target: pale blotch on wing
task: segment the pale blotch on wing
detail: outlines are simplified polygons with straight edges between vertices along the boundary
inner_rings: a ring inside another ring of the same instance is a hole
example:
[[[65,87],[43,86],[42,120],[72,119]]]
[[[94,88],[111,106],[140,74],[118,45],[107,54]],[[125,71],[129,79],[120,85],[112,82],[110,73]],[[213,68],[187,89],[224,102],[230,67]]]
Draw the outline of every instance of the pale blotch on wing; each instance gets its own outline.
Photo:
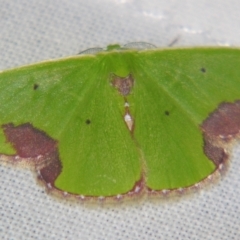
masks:
[[[207,177],[209,180],[212,180],[212,174]]]
[[[138,186],[136,186],[134,191],[137,193],[139,192],[141,188]]]
[[[133,126],[133,120],[130,114],[128,113],[126,113],[124,117],[124,120],[127,125],[127,126],[130,132],[131,130],[132,132]]]
[[[122,197],[123,196],[119,194],[115,197],[118,199],[121,199]]]
[[[97,198],[101,201],[105,199],[105,197],[104,196],[100,196]]]
[[[162,192],[163,194],[167,194],[170,190],[167,189],[163,189]]]
[[[181,193],[181,191],[182,193],[184,189],[183,188],[180,188],[176,190]]]
[[[85,196],[83,195],[78,196],[80,197],[80,199],[84,200],[85,198]]]
[[[129,107],[130,106],[128,102],[125,102],[124,107]]]

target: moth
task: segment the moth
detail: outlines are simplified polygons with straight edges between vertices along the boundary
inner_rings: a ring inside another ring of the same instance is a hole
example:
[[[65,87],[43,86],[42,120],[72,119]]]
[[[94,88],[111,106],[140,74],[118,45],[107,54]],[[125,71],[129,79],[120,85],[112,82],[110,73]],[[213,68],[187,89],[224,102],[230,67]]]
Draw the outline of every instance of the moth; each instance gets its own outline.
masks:
[[[77,199],[120,199],[143,195],[158,196],[187,191],[201,187],[205,183],[212,180],[226,165],[230,157],[232,143],[239,138],[240,122],[240,50],[236,48],[212,47],[172,48],[155,48],[149,44],[142,47],[131,45],[123,46],[110,44],[106,49],[90,49],[79,55],[60,59],[47,61],[0,72],[0,162],[29,166],[35,171],[40,181],[44,183],[47,189],[61,196],[70,196]]]

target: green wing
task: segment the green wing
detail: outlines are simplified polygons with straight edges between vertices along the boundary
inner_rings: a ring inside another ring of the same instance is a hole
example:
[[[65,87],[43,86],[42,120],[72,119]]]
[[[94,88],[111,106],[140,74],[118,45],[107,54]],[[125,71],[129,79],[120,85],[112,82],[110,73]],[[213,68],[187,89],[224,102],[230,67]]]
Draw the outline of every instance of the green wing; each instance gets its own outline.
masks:
[[[141,53],[138,62],[140,71],[136,73],[136,80],[138,87],[135,88],[136,93],[134,97],[136,103],[136,122],[135,137],[139,143],[145,158],[147,169],[147,186],[156,190],[163,189],[182,188],[196,183],[205,178],[216,169],[216,165],[205,156],[203,149],[204,142],[202,132],[200,126],[210,113],[222,102],[233,101],[240,98],[240,51],[231,49],[183,49],[179,50],[168,50],[160,52]]]
[[[218,106],[222,102],[232,102],[240,97],[240,51],[236,49],[197,48],[193,49],[134,51],[136,50],[114,50],[97,54],[96,56],[86,55],[41,63],[3,72],[0,76],[0,121],[2,128],[0,135],[0,153],[12,156],[9,161],[18,161],[17,155],[22,159],[37,161],[36,170],[46,169],[42,172],[44,182],[61,191],[79,195],[94,196],[113,196],[141,190],[158,190],[183,188],[196,184],[214,172],[218,165],[206,156],[203,149],[204,141],[201,126],[203,122]],[[37,130],[49,142],[40,146]],[[132,127],[130,129],[125,119],[126,114],[130,114]],[[120,79],[118,83],[124,90],[120,91],[113,80]],[[24,155],[27,145],[32,145],[31,151]],[[132,84],[121,79],[131,76]],[[26,133],[34,128],[31,137]],[[39,164],[38,159],[43,159],[43,165]],[[15,132],[11,129],[17,129],[21,132]],[[46,171],[48,176],[45,180]]]

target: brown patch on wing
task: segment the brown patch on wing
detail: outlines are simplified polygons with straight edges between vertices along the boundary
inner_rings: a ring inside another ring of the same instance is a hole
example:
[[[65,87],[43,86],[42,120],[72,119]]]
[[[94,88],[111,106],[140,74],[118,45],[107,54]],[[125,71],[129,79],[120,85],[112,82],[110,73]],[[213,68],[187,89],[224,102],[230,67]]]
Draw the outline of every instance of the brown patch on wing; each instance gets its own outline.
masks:
[[[232,140],[236,139],[239,135],[240,131],[240,101],[237,101],[233,103],[223,103],[218,106],[217,110],[211,113],[207,119],[203,123],[201,127],[203,132],[204,140],[204,150],[206,155],[218,166],[222,163],[226,162],[229,156],[227,153],[226,148],[227,144],[230,144]]]
[[[113,75],[113,80],[111,82],[113,86],[117,89],[118,89],[119,93],[123,95],[124,96],[125,96],[129,95],[133,86],[134,82],[134,80],[131,74],[129,75],[128,76],[123,78],[115,75]]]
[[[218,166],[222,163],[226,162],[229,157],[229,156],[226,151],[225,151],[223,147],[219,146],[215,146],[211,139],[205,135],[204,136],[204,151],[205,153],[208,157],[210,159],[214,162],[216,166]]]
[[[2,126],[5,135],[8,143],[9,141],[17,152],[18,158],[14,158],[16,161],[27,162],[34,166],[40,175],[41,180],[45,182],[46,184],[50,183],[54,186],[54,182],[58,176],[61,172],[62,166],[58,156],[57,141],[48,136],[46,133],[34,127],[30,123],[26,123],[18,126],[15,126],[11,123]]]
[[[88,200],[90,201],[96,199],[100,202],[115,200],[119,201],[125,198],[131,198],[136,197],[143,194],[145,189],[145,184],[144,180],[142,176],[133,186],[130,190],[124,193],[113,196],[104,197],[100,196],[84,196],[77,194],[63,191],[55,186],[55,181],[61,172],[62,170],[62,165],[59,156],[57,146],[57,141],[48,136],[46,133],[36,128],[29,123],[26,123],[18,126],[14,126],[14,124],[10,123],[2,126],[5,135],[8,142],[10,142],[16,151],[18,155],[12,157],[11,161],[15,163],[20,162],[26,163],[29,165],[33,166],[38,175],[38,179],[44,183],[49,191],[53,193],[62,197],[71,197],[77,200]]]
[[[40,172],[40,177],[44,182],[48,184],[49,182],[53,187],[55,181],[61,172],[62,170],[62,166],[60,161],[59,158],[57,151],[55,151],[48,157],[51,159],[48,165],[43,167],[43,168],[39,170]]]
[[[14,148],[19,156],[23,158],[32,158],[36,157],[40,155],[45,155],[50,153],[56,151],[57,147],[57,141],[54,140],[42,131],[38,130],[38,129],[33,127],[30,123],[26,123],[15,127],[12,123],[8,123],[10,124],[3,125],[2,127],[4,131],[7,141],[11,143]]]
[[[217,110],[210,114],[210,115],[203,123],[202,127],[203,131],[207,133],[209,135],[214,138],[220,138],[226,141],[230,140],[239,134],[240,130],[240,101],[236,101],[235,103],[223,103],[219,105]]]

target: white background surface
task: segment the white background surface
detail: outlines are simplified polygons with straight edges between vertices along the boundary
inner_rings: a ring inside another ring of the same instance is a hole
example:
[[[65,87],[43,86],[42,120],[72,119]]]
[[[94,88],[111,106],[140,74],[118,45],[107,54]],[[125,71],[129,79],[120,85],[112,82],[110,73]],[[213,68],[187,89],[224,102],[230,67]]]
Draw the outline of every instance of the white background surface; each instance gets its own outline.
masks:
[[[200,0],[196,1],[178,0],[145,0],[107,0],[95,1],[91,0],[73,1],[64,0],[52,1],[46,0],[36,1],[18,0],[12,1],[0,0],[0,70],[46,59],[72,55],[91,47],[104,47],[111,43],[118,43],[123,44],[136,41],[144,41],[152,43],[158,46],[166,46],[178,36],[179,40],[175,45],[231,45],[240,46],[240,3],[236,0],[221,1],[217,0]],[[25,169],[20,169],[0,165],[0,239],[101,239],[204,239],[240,239],[240,147],[237,147],[227,175],[217,184],[210,189],[205,189],[198,194],[172,202],[160,201],[157,205],[147,201],[128,206],[106,207],[96,206],[92,208],[86,207],[80,204],[74,205],[57,201],[45,192],[41,186],[37,185],[32,173]]]

